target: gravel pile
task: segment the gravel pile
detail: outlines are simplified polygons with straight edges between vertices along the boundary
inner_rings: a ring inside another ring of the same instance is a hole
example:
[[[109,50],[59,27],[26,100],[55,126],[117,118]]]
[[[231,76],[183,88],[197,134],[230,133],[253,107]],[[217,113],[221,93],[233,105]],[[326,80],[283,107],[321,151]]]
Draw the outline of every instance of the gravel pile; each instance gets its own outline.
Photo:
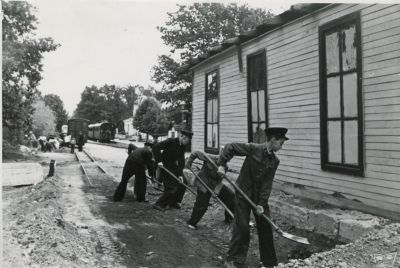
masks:
[[[286,264],[279,264],[279,267],[302,267],[317,268],[321,267],[344,268],[359,268],[393,267],[395,268],[400,267],[400,256],[398,256],[400,252],[400,223],[391,223],[387,220],[382,220],[380,225],[379,225],[373,230],[354,242],[344,245],[337,245],[333,250],[326,252],[314,254],[309,258],[302,260],[290,260],[290,262]]]

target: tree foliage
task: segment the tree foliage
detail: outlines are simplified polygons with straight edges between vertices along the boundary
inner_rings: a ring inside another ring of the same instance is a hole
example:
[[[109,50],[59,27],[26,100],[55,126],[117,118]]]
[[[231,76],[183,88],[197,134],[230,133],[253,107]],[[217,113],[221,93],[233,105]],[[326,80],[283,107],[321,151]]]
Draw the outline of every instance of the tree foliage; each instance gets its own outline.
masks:
[[[32,104],[35,110],[32,117],[32,130],[34,134],[38,137],[38,136],[43,135],[54,134],[54,133],[56,129],[56,125],[57,119],[55,114],[51,108],[46,105],[44,101],[40,100],[38,100]]]
[[[63,102],[58,95],[52,94],[48,94],[43,97],[43,100],[46,105],[47,106],[53,111],[56,118],[56,130],[61,133],[61,129],[62,125],[66,125],[68,121],[68,114],[64,108],[64,106]]]
[[[139,98],[135,90],[139,90],[140,86],[134,86],[120,87],[113,85],[105,85],[97,89],[97,86],[86,87],[81,96],[81,101],[78,103],[77,108],[74,112],[74,117],[84,118],[90,120],[91,123],[109,122],[117,124],[120,124],[121,120],[127,119],[133,115],[133,104]]]
[[[27,2],[17,1],[12,1],[8,2],[2,1],[2,10],[3,14],[2,27],[2,79],[2,94],[3,100],[2,105],[3,121],[2,126],[14,131],[23,131],[29,128],[32,122],[32,116],[34,109],[33,103],[38,95],[37,87],[41,79],[43,53],[56,50],[59,45],[54,43],[53,38],[45,38],[35,39],[33,31],[36,29],[37,19],[32,13],[36,9]]]
[[[165,134],[168,126],[168,122],[164,115],[160,115],[161,109],[161,105],[155,98],[151,97],[146,97],[148,98],[143,99],[136,112],[134,116],[133,125],[140,132],[152,135],[157,134]]]
[[[191,112],[192,102],[191,95],[192,75],[190,72],[182,73],[178,73],[178,68],[192,58],[204,53],[212,47],[218,45],[225,39],[233,37],[249,29],[267,19],[273,16],[272,14],[262,9],[253,9],[246,5],[230,4],[226,6],[219,3],[196,3],[190,6],[178,5],[179,11],[172,13],[168,13],[169,19],[166,23],[166,27],[156,27],[161,32],[164,43],[172,48],[170,55],[162,55],[158,57],[158,65],[152,68],[152,80],[158,83],[162,83],[163,87],[161,91],[156,93],[155,97],[160,101],[170,103],[175,107],[183,105],[183,108]]]

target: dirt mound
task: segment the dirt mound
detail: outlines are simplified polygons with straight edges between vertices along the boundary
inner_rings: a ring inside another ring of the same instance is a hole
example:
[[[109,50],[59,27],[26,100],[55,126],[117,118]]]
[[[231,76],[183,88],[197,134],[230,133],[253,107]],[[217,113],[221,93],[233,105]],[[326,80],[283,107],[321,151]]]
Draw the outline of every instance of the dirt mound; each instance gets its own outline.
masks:
[[[4,267],[24,267],[29,265],[31,267],[95,267],[97,262],[95,255],[95,251],[91,241],[78,234],[76,226],[63,220],[62,206],[59,203],[59,199],[62,192],[63,183],[55,176],[36,185],[22,188],[8,187],[10,188],[3,188],[3,211],[4,259],[3,261]]]

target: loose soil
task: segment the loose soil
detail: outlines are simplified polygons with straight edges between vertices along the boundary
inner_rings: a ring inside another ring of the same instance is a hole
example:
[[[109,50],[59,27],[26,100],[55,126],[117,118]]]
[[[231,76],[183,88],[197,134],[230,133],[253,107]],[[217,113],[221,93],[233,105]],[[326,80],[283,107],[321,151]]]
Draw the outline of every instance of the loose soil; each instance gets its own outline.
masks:
[[[190,192],[186,193],[180,210],[172,209],[162,212],[151,208],[151,204],[156,201],[160,193],[148,185],[148,203],[140,203],[136,202],[130,187],[123,202],[112,202],[112,196],[120,178],[115,175],[122,168],[97,159],[102,166],[114,176],[97,174],[89,177],[84,176],[74,156],[69,153],[69,149],[61,149],[53,153],[40,153],[34,156],[11,149],[5,149],[3,153],[3,162],[37,162],[43,165],[43,174],[48,174],[50,159],[57,159],[56,176],[48,178],[33,186],[19,187],[3,187],[3,267],[205,267],[223,267],[232,231],[232,224],[225,224],[223,211],[219,204],[212,199],[209,209],[195,231],[187,228],[186,221],[190,216],[195,198]],[[281,267],[377,267],[383,263],[375,254],[399,253],[400,245],[400,224],[384,220],[382,226],[354,243],[344,245],[310,231],[297,229],[289,220],[273,215],[274,221],[284,232],[308,238],[312,246],[302,245],[274,234],[276,249]],[[258,241],[254,219],[251,219],[251,240],[246,267],[260,267],[259,262]],[[324,206],[320,203],[303,201],[301,205],[313,207]],[[393,267],[400,267],[397,260]]]

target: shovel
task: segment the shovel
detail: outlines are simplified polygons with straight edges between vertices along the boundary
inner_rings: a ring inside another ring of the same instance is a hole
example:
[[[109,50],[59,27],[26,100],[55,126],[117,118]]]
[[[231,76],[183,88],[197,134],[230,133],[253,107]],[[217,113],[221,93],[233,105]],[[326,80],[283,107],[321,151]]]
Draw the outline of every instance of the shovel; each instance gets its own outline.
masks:
[[[188,167],[190,170],[200,182],[211,194],[213,198],[215,198],[224,208],[229,215],[233,218],[234,218],[234,216],[233,214],[228,208],[217,196],[207,185],[192,169],[193,168]]]
[[[260,216],[266,220],[275,230],[277,232],[282,236],[293,241],[304,244],[309,245],[311,245],[310,244],[306,238],[301,237],[289,234],[284,232],[276,225],[269,219],[265,213],[262,213]],[[250,199],[229,177],[224,174],[220,173],[217,174],[219,174],[225,178],[235,189],[251,206],[255,211],[258,211],[257,207]],[[217,168],[219,167],[215,164],[215,163],[211,161],[207,155],[204,156]]]
[[[179,182],[179,184],[183,185],[183,186],[193,194],[196,196],[196,193],[191,189],[184,183],[171,172],[160,163],[158,166],[165,171],[172,177]]]
[[[153,189],[158,190],[156,191],[164,192],[163,190],[156,187],[155,187],[153,183],[155,182],[159,184],[159,185],[163,185],[161,183],[154,180],[152,180],[152,178],[146,175],[146,177],[149,181]]]

